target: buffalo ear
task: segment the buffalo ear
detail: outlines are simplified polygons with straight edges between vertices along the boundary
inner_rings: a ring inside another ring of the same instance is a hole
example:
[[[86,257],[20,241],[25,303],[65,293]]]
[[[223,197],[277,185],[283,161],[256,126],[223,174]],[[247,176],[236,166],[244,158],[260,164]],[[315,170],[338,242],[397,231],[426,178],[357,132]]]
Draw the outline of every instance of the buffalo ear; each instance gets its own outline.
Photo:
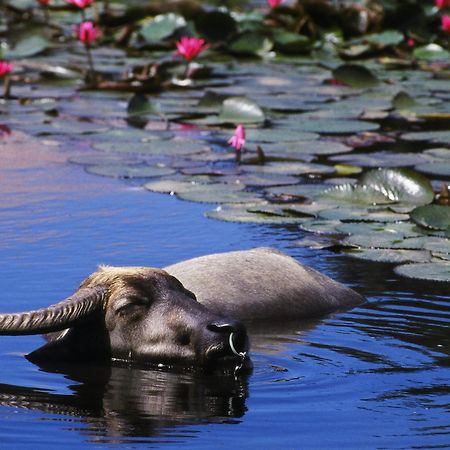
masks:
[[[184,287],[185,291],[185,292],[188,296],[197,301],[197,298],[195,294],[191,291],[185,288]]]

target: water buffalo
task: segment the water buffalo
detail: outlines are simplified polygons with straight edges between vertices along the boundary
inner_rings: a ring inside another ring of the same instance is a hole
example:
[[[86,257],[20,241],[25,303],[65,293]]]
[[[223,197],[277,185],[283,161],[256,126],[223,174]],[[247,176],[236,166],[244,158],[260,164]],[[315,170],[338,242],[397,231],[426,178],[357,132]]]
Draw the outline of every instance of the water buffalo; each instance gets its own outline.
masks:
[[[47,334],[48,343],[26,356],[32,361],[96,360],[115,359],[163,363],[168,364],[179,363],[195,366],[206,366],[230,362],[235,365],[244,360],[248,349],[247,333],[242,321],[272,320],[315,317],[354,306],[363,301],[360,295],[314,270],[300,264],[292,258],[273,249],[261,248],[251,250],[209,255],[185,261],[162,269],[139,267],[101,267],[84,281],[73,295],[60,303],[36,311],[0,314],[0,335]]]

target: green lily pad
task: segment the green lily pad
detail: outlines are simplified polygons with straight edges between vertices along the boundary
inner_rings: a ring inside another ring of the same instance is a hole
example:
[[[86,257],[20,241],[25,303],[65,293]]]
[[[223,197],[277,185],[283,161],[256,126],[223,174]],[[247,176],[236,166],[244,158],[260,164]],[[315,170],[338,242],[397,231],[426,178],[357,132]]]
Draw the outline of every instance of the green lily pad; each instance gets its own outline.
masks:
[[[273,143],[307,141],[313,141],[319,138],[319,135],[316,133],[300,131],[294,129],[264,128],[258,128],[254,129],[246,129],[246,138],[248,142],[261,143]]]
[[[274,186],[291,185],[299,181],[298,179],[292,176],[286,175],[278,175],[274,176],[270,175],[244,174],[239,174],[235,175],[229,175],[221,177],[221,182],[225,183],[236,184],[242,184],[246,186],[252,186],[265,187]]]
[[[396,213],[386,209],[370,210],[365,208],[347,207],[337,207],[339,208],[326,209],[319,212],[319,217],[323,219],[356,222],[390,222],[405,221],[409,219],[409,215]]]
[[[272,196],[283,197],[283,196],[305,198],[310,199],[315,197],[322,192],[325,188],[323,184],[297,184],[289,186],[284,186],[272,187],[265,189],[265,193]]]
[[[144,21],[140,28],[139,33],[147,42],[152,43],[158,42],[167,38],[174,34],[175,31],[186,26],[187,25],[186,20],[182,16],[172,13],[158,15],[153,18]]]
[[[450,163],[450,148],[431,148],[433,149],[428,149],[424,151],[424,154],[429,155],[432,157],[440,159],[449,160]]]
[[[415,224],[408,222],[387,223],[367,222],[357,222],[353,223],[342,223],[335,228],[341,233],[355,235],[369,235],[372,233],[381,233],[389,234],[392,238],[399,237],[405,238],[408,237],[418,237],[422,235],[415,230]]]
[[[71,163],[83,165],[97,165],[120,164],[138,164],[144,161],[131,157],[133,158],[124,157],[123,155],[119,155],[103,153],[89,153],[71,157],[67,160]]]
[[[425,263],[431,260],[431,255],[429,251],[419,250],[409,250],[375,249],[350,249],[345,252],[346,255],[356,258],[375,262],[394,263],[403,263],[407,262],[420,263]]]
[[[367,131],[373,131],[379,129],[379,124],[361,120],[327,119],[318,119],[305,117],[301,115],[297,115],[293,114],[278,123],[280,127],[284,127],[296,129],[298,131],[314,132],[322,134],[342,134],[359,133]]]
[[[116,178],[150,178],[170,175],[175,173],[175,170],[168,167],[149,166],[144,164],[138,165],[116,164],[109,164],[105,165],[93,165],[86,167],[86,171],[92,174]]]
[[[370,186],[383,194],[392,201],[408,203],[418,205],[423,204],[427,204],[433,201],[434,197],[434,192],[430,182],[420,174],[409,169],[380,169],[376,170],[372,170],[363,175],[357,184]]]
[[[424,249],[424,244],[427,237],[417,237],[405,239],[402,235],[398,234],[394,235],[391,233],[384,231],[380,231],[369,234],[357,234],[346,237],[342,242],[343,244],[348,245],[365,248],[390,249],[397,249],[420,250]]]
[[[302,154],[317,155],[328,155],[349,152],[353,150],[352,147],[347,146],[339,142],[331,141],[299,141],[293,142],[282,142],[274,144],[267,144],[263,146],[264,152],[271,155],[271,154],[282,155],[287,154],[301,156]]]
[[[166,179],[145,183],[143,187],[147,190],[154,192],[161,193],[165,193],[173,195],[178,193],[187,192],[194,189],[197,189],[199,183],[174,179]]]
[[[415,48],[413,52],[413,56],[418,59],[429,61],[448,60],[450,57],[450,53],[442,47],[436,44],[432,43],[425,46]]]
[[[226,205],[222,205],[205,213],[206,217],[218,220],[233,222],[251,223],[272,224],[291,224],[300,223],[302,219],[295,217],[284,216],[259,212],[255,211],[251,212],[249,208],[258,206],[254,205],[232,205],[228,204]],[[261,203],[262,207],[265,203]]]
[[[331,161],[349,163],[357,166],[366,167],[405,167],[423,163],[427,160],[422,154],[401,152],[380,151],[378,152],[338,155],[330,158]]]
[[[405,39],[402,33],[396,30],[386,30],[386,31],[379,33],[370,34],[365,36],[364,40],[372,44],[379,46],[394,46],[399,44]]]
[[[261,108],[253,101],[245,97],[231,97],[224,100],[221,111],[218,118],[221,122],[238,124],[242,123],[246,124],[251,123],[260,123],[265,121],[265,115]]]
[[[334,69],[332,72],[334,79],[343,82],[348,85],[352,87],[359,88],[369,88],[374,87],[378,85],[379,81],[373,74],[371,71],[364,66],[353,64],[344,64]]]
[[[435,176],[439,176],[450,177],[450,159],[448,162],[444,161],[438,161],[427,163],[419,164],[415,166],[415,169],[421,172]]]
[[[410,278],[424,280],[447,282],[450,282],[450,262],[444,260],[441,262],[437,262],[421,264],[407,264],[398,266],[394,268],[396,274]]]
[[[190,141],[184,140],[172,139],[170,140],[161,140],[146,142],[104,142],[96,143],[92,146],[98,150],[122,153],[127,153],[156,156],[173,155],[189,155],[208,151],[209,147],[198,141]]]
[[[197,184],[195,189],[177,193],[177,197],[183,200],[204,203],[246,203],[258,201],[259,197],[255,194],[243,191],[245,186],[217,183],[206,185]]]
[[[401,138],[408,141],[429,141],[438,144],[448,144],[450,141],[450,131],[443,130],[439,131],[434,131],[414,132],[406,133],[401,135]]]
[[[408,94],[405,92],[401,91],[396,94],[393,99],[392,102],[393,107],[397,109],[408,109],[413,107],[417,104],[415,100]]]
[[[18,40],[13,48],[7,52],[9,59],[15,59],[28,58],[34,56],[43,52],[49,48],[51,44],[45,36],[41,34],[35,33],[26,33],[22,38]]]
[[[292,175],[315,174],[331,174],[335,172],[334,166],[332,167],[320,164],[295,162],[274,162],[261,165],[246,165],[241,168],[247,172],[262,174],[277,174]]]
[[[347,203],[364,205],[387,204],[393,202],[381,192],[370,186],[362,185],[342,184],[344,185],[338,185],[328,189],[318,196],[318,199],[323,200],[334,201],[338,204]]]
[[[420,206],[414,209],[410,214],[411,219],[416,223],[421,226],[432,229],[437,230],[446,230],[450,225],[450,206],[432,205],[423,205],[425,206]]]
[[[282,30],[283,29],[277,29],[272,35],[275,47],[275,50],[280,51],[286,53],[293,54],[308,53],[311,49],[311,43],[310,39],[303,35]]]
[[[243,55],[254,55],[261,56],[270,52],[273,46],[273,42],[263,34],[256,31],[249,31],[243,33],[236,38],[228,47],[229,51],[236,54]]]
[[[336,230],[336,226],[340,224],[340,221],[336,220],[330,220],[315,219],[311,220],[302,221],[299,226],[302,230],[318,234],[334,235],[339,234]]]
[[[133,117],[139,116],[142,117],[153,115],[161,115],[160,108],[156,105],[149,101],[146,95],[139,93],[135,93],[128,102],[127,109],[128,116]]]

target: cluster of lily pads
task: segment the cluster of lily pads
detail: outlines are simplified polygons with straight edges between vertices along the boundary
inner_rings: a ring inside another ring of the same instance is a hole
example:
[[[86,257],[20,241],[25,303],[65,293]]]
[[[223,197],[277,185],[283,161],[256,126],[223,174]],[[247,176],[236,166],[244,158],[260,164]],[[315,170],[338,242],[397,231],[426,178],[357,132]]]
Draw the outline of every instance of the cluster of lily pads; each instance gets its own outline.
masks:
[[[132,5],[97,20],[105,23],[101,40],[91,50],[101,81],[88,91],[81,70],[86,59],[81,42],[59,44],[47,39],[36,40],[40,32],[29,29],[10,51],[14,57],[13,92],[0,116],[0,133],[20,131],[48,146],[58,143],[70,152],[70,162],[83,165],[89,173],[125,179],[150,191],[175,195],[180,199],[214,204],[206,214],[209,218],[243,222],[288,225],[292,233],[314,232],[314,237],[296,243],[342,250],[353,257],[395,263],[397,273],[410,277],[450,281],[450,212],[448,193],[450,176],[449,87],[450,65],[447,51],[436,43],[419,45],[417,34],[387,30],[344,41],[325,33],[320,39],[293,32],[289,24],[289,7],[280,5],[275,12],[265,3],[260,9],[203,10],[195,21],[189,13],[171,12],[131,20]],[[205,37],[201,59],[179,57],[193,54],[182,37],[197,33]],[[238,162],[228,143],[237,124],[245,130],[245,146]],[[72,21],[66,10],[50,9],[50,16],[68,24]],[[111,48],[111,41],[122,42],[126,38],[126,48]],[[358,63],[356,58],[378,57]],[[416,39],[412,47],[406,40]],[[95,7],[86,12],[94,15]]]

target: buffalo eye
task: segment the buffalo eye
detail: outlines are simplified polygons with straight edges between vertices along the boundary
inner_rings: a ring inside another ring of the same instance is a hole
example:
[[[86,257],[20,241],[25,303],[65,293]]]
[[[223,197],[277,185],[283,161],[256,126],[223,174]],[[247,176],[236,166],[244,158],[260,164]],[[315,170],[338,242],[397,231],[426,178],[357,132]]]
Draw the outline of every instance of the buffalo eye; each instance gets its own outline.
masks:
[[[145,312],[149,305],[148,299],[140,297],[129,297],[123,299],[118,302],[115,309],[115,313],[117,316],[129,319],[133,319]]]

